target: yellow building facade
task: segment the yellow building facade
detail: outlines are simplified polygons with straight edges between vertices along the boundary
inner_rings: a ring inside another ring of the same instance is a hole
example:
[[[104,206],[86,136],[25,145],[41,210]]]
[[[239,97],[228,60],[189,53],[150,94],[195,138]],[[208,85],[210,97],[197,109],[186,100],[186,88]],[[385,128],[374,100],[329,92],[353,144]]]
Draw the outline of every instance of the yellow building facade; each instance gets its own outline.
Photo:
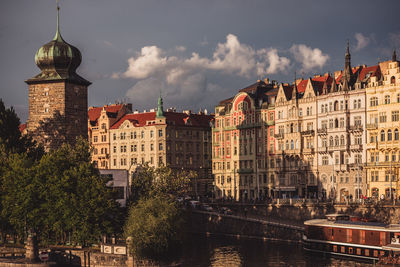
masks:
[[[399,176],[400,158],[400,142],[399,138],[400,124],[399,120],[400,104],[400,72],[399,63],[394,52],[392,60],[380,63],[379,67],[381,75],[371,79],[366,88],[367,106],[367,161],[366,165],[368,182],[368,195],[376,198],[383,199],[398,198],[400,189],[398,180]]]

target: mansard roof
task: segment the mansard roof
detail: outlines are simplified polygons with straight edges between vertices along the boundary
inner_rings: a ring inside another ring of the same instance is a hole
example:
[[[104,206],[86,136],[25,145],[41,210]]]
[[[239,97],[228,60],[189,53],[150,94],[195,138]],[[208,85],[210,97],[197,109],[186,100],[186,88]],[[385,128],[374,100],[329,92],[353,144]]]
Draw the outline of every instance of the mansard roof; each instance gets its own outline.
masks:
[[[369,78],[370,77],[374,77],[376,76],[379,80],[381,76],[381,71],[379,65],[375,65],[375,66],[366,67],[361,69],[359,76],[359,80],[362,81]]]

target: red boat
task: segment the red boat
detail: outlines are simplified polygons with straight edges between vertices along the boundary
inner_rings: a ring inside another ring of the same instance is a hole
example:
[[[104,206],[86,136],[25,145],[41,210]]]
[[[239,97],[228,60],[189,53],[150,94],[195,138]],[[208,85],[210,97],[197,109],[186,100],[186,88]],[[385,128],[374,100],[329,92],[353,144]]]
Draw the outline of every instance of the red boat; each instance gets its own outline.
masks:
[[[304,250],[308,251],[340,256],[345,256],[368,260],[377,260],[383,257],[387,257],[395,253],[400,252],[400,224],[386,224],[351,218],[347,215],[339,214],[328,214],[325,219],[315,219],[304,222],[305,228],[305,234],[303,237]]]

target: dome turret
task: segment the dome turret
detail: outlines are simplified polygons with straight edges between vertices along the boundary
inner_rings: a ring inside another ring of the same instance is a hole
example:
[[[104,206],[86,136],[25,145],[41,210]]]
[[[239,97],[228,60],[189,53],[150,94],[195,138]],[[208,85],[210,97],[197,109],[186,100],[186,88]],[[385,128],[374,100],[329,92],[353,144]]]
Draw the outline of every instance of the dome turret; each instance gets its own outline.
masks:
[[[60,32],[59,17],[59,7],[57,7],[57,30],[55,36],[51,41],[39,48],[35,55],[35,62],[42,72],[26,82],[31,83],[47,80],[49,81],[54,80],[69,80],[78,83],[89,85],[90,83],[76,73],[76,69],[80,66],[82,59],[80,51],[75,47],[67,43],[62,37]]]

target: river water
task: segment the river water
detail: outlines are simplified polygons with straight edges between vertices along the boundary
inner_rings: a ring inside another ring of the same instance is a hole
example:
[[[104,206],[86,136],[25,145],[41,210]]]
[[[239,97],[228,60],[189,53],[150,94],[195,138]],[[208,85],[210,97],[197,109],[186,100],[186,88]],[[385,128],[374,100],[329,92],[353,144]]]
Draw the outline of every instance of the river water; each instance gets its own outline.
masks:
[[[283,241],[268,241],[264,242],[260,240],[250,239],[243,239],[239,240],[232,237],[213,236],[207,237],[204,235],[192,235],[189,240],[185,243],[183,250],[183,257],[180,261],[183,266],[203,267],[208,266],[219,267],[232,266],[294,266],[292,267],[302,266],[374,266],[370,263],[353,261],[352,260],[333,258],[324,258],[322,254],[310,254],[303,251],[301,244],[294,243],[290,243]]]

